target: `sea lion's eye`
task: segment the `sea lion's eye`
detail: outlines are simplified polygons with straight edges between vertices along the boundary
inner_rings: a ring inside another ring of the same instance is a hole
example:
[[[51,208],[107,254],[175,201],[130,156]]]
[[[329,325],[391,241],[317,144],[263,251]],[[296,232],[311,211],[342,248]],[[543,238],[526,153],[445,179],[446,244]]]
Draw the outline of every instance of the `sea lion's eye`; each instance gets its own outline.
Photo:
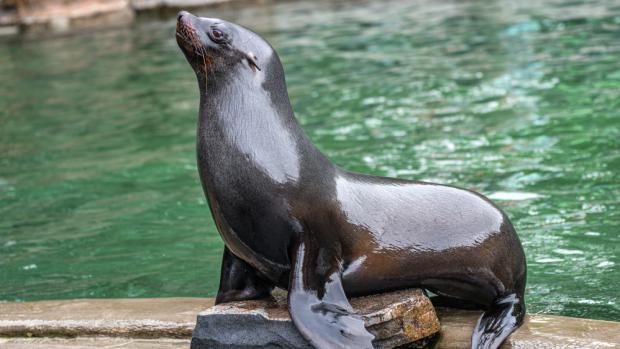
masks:
[[[210,31],[209,35],[213,41],[214,41],[217,43],[221,43],[225,41],[225,34],[220,30],[216,28],[214,28]]]

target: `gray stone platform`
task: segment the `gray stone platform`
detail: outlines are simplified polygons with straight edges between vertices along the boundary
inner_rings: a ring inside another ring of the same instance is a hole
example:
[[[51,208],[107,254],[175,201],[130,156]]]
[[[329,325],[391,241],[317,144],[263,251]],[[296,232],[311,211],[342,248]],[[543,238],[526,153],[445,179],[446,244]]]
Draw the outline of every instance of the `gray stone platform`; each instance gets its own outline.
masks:
[[[306,340],[302,337],[293,324],[288,312],[285,293],[275,293],[273,299],[230,303],[214,306],[199,314],[193,335],[191,349],[260,349],[313,349]],[[435,311],[429,299],[418,289],[401,291],[351,299],[352,306],[362,317],[369,332],[375,335],[374,346],[378,349],[388,349],[410,344],[410,348],[423,347],[426,343],[425,338],[431,336],[439,331],[440,327]]]
[[[10,303],[0,303],[0,349],[80,349],[93,348],[176,349],[189,348],[192,331],[196,323],[196,314],[213,305],[213,298],[159,298],[155,299],[87,299]],[[620,348],[620,322],[583,319],[541,314],[529,314],[520,328],[502,345],[501,349],[581,349]],[[472,330],[481,312],[438,308],[437,312],[441,325],[440,337],[437,349],[469,349]]]

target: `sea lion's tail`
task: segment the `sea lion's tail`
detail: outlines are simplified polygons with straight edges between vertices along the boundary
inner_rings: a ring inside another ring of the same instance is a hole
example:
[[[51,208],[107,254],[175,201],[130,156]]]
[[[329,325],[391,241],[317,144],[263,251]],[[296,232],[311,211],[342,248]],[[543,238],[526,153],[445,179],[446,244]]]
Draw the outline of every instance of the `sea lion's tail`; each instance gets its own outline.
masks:
[[[525,314],[525,307],[523,295],[515,293],[510,293],[496,299],[492,305],[482,314],[477,323],[472,338],[472,349],[495,349],[499,347],[506,338],[522,324]]]

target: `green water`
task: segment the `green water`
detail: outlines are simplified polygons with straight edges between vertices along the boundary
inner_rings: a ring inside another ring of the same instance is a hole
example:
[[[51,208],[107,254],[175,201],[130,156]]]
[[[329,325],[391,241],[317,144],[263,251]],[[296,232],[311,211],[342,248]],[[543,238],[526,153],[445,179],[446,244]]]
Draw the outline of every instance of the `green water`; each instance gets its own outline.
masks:
[[[620,321],[620,179],[620,7],[619,3],[559,0],[546,4],[481,1],[441,3],[435,1],[346,3],[298,2],[255,7],[250,5],[195,11],[202,15],[226,18],[256,29],[275,45],[285,66],[290,93],[298,118],[313,141],[338,164],[353,171],[433,181],[476,189],[494,199],[509,213],[523,241],[528,260],[528,311]],[[174,14],[164,18],[139,20],[133,27],[51,39],[5,38],[0,43],[0,300],[9,301],[98,297],[214,296],[217,287],[222,246],[198,183],[194,147],[198,95],[195,77],[174,43]]]

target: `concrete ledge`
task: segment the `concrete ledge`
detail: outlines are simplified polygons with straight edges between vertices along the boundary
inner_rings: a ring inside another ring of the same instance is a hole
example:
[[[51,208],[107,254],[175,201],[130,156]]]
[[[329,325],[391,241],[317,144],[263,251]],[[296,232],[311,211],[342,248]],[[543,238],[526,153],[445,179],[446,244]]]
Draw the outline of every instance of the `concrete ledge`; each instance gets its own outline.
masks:
[[[73,349],[109,347],[166,349],[171,348],[188,348],[197,313],[214,304],[212,298],[159,298],[155,299],[124,299],[49,301],[16,303],[0,303],[0,349],[44,349]],[[593,348],[620,348],[620,323],[616,322],[573,318],[558,316],[532,314],[527,317],[524,324],[501,348]],[[454,349],[469,348],[469,340],[479,312],[437,309],[441,325],[441,336],[438,348]]]
[[[139,339],[121,338],[99,337],[61,338],[54,338],[47,337],[43,338],[0,338],[0,348],[5,349],[81,349],[104,348],[139,349],[188,349],[190,345],[190,340],[172,339]]]
[[[62,301],[49,301],[0,304],[0,337],[61,337],[100,336],[138,338],[190,338],[196,322],[196,315],[200,310],[213,305],[213,299],[207,298],[157,298],[153,299],[115,299],[111,300],[93,299]]]
[[[620,348],[620,323],[616,322],[537,314],[528,314],[526,318],[524,324],[504,342],[500,349],[516,348],[521,349],[595,349]],[[441,337],[439,343],[439,348],[462,349],[470,349],[470,337],[480,312],[438,308],[437,311],[441,325]]]

